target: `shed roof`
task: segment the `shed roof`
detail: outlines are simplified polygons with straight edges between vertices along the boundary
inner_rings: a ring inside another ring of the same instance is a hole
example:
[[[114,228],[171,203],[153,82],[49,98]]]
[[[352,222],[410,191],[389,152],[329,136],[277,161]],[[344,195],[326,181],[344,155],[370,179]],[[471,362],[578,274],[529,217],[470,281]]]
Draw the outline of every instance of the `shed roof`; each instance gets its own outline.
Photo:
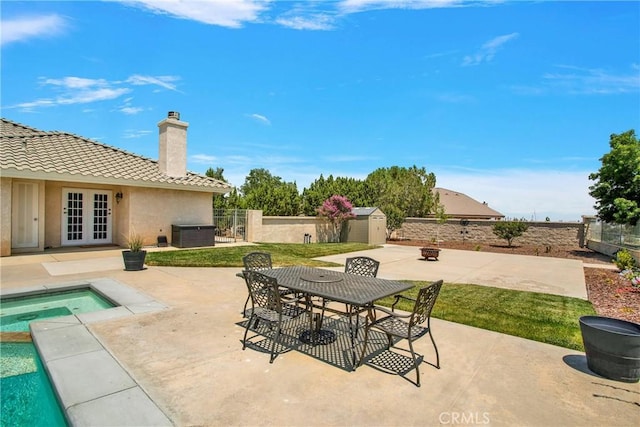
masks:
[[[352,211],[356,216],[368,216],[372,215],[375,211],[378,211],[384,215],[380,209],[376,207],[354,207],[353,206]]]
[[[432,191],[439,194],[440,202],[445,207],[445,214],[450,217],[457,218],[466,218],[493,219],[504,218],[504,215],[488,206],[486,202],[481,203],[463,193],[443,188],[435,188]]]
[[[54,131],[42,131],[2,118],[0,122],[0,169],[4,177],[39,179],[59,181],[85,182],[89,183],[177,189],[218,193],[226,193],[233,189],[231,185],[219,180],[191,172],[187,172],[185,177],[171,177],[160,172],[157,161],[152,160],[126,151],[69,133]]]

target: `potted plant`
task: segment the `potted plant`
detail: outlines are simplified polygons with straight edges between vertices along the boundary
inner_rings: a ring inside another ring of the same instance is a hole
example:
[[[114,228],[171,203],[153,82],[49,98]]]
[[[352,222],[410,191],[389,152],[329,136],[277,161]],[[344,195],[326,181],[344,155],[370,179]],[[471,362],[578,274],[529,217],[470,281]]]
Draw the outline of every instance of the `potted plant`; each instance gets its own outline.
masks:
[[[146,256],[146,250],[143,250],[143,240],[142,236],[132,231],[127,238],[127,245],[128,249],[122,251],[123,258],[126,271],[136,271],[144,269],[144,263]]]

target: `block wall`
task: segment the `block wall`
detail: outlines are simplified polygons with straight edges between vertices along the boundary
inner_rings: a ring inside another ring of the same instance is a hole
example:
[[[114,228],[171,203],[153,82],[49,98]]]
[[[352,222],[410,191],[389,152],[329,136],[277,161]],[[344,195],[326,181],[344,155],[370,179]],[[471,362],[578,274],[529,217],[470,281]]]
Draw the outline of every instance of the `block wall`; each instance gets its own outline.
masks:
[[[403,239],[427,241],[433,242],[440,241],[457,241],[474,242],[490,244],[506,244],[505,240],[497,237],[492,230],[496,221],[484,220],[470,220],[465,228],[458,219],[448,221],[439,225],[435,219],[415,218],[407,218],[401,229],[395,231],[392,237]],[[513,245],[576,246],[584,246],[584,223],[544,222],[529,222],[529,228],[521,237],[514,239]]]

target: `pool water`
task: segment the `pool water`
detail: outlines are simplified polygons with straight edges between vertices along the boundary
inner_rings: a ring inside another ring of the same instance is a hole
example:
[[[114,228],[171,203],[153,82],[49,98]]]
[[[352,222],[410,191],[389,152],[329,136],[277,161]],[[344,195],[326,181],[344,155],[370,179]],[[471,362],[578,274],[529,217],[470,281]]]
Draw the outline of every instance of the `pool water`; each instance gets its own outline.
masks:
[[[14,332],[23,331],[29,331],[29,323],[32,321],[74,314],[86,313],[114,307],[113,304],[89,289],[74,290],[7,299],[3,299],[0,303],[0,331]]]
[[[1,342],[0,346],[1,362],[0,371],[0,387],[2,398],[0,414],[0,426],[67,426],[63,412],[58,403],[36,351],[33,343],[23,343]]]
[[[34,345],[30,342],[11,342],[11,338],[0,340],[0,426],[67,426],[63,412],[59,405],[48,378]],[[3,299],[0,304],[0,332],[28,332],[30,322],[51,318],[95,311],[115,306],[89,289],[74,290],[8,299]]]

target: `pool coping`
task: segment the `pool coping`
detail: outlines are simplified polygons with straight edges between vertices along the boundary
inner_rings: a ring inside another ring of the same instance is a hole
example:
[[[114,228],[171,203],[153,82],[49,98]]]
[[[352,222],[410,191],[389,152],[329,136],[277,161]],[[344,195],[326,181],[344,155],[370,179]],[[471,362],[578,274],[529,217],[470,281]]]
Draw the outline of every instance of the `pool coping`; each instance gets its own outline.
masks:
[[[173,426],[172,422],[89,329],[86,324],[165,310],[169,308],[145,294],[110,278],[97,278],[66,283],[34,286],[17,290],[0,290],[0,299],[11,298],[77,289],[90,288],[116,305],[116,307],[89,313],[84,313],[37,321],[30,324],[32,339],[69,424],[74,426],[97,425],[141,426]]]

